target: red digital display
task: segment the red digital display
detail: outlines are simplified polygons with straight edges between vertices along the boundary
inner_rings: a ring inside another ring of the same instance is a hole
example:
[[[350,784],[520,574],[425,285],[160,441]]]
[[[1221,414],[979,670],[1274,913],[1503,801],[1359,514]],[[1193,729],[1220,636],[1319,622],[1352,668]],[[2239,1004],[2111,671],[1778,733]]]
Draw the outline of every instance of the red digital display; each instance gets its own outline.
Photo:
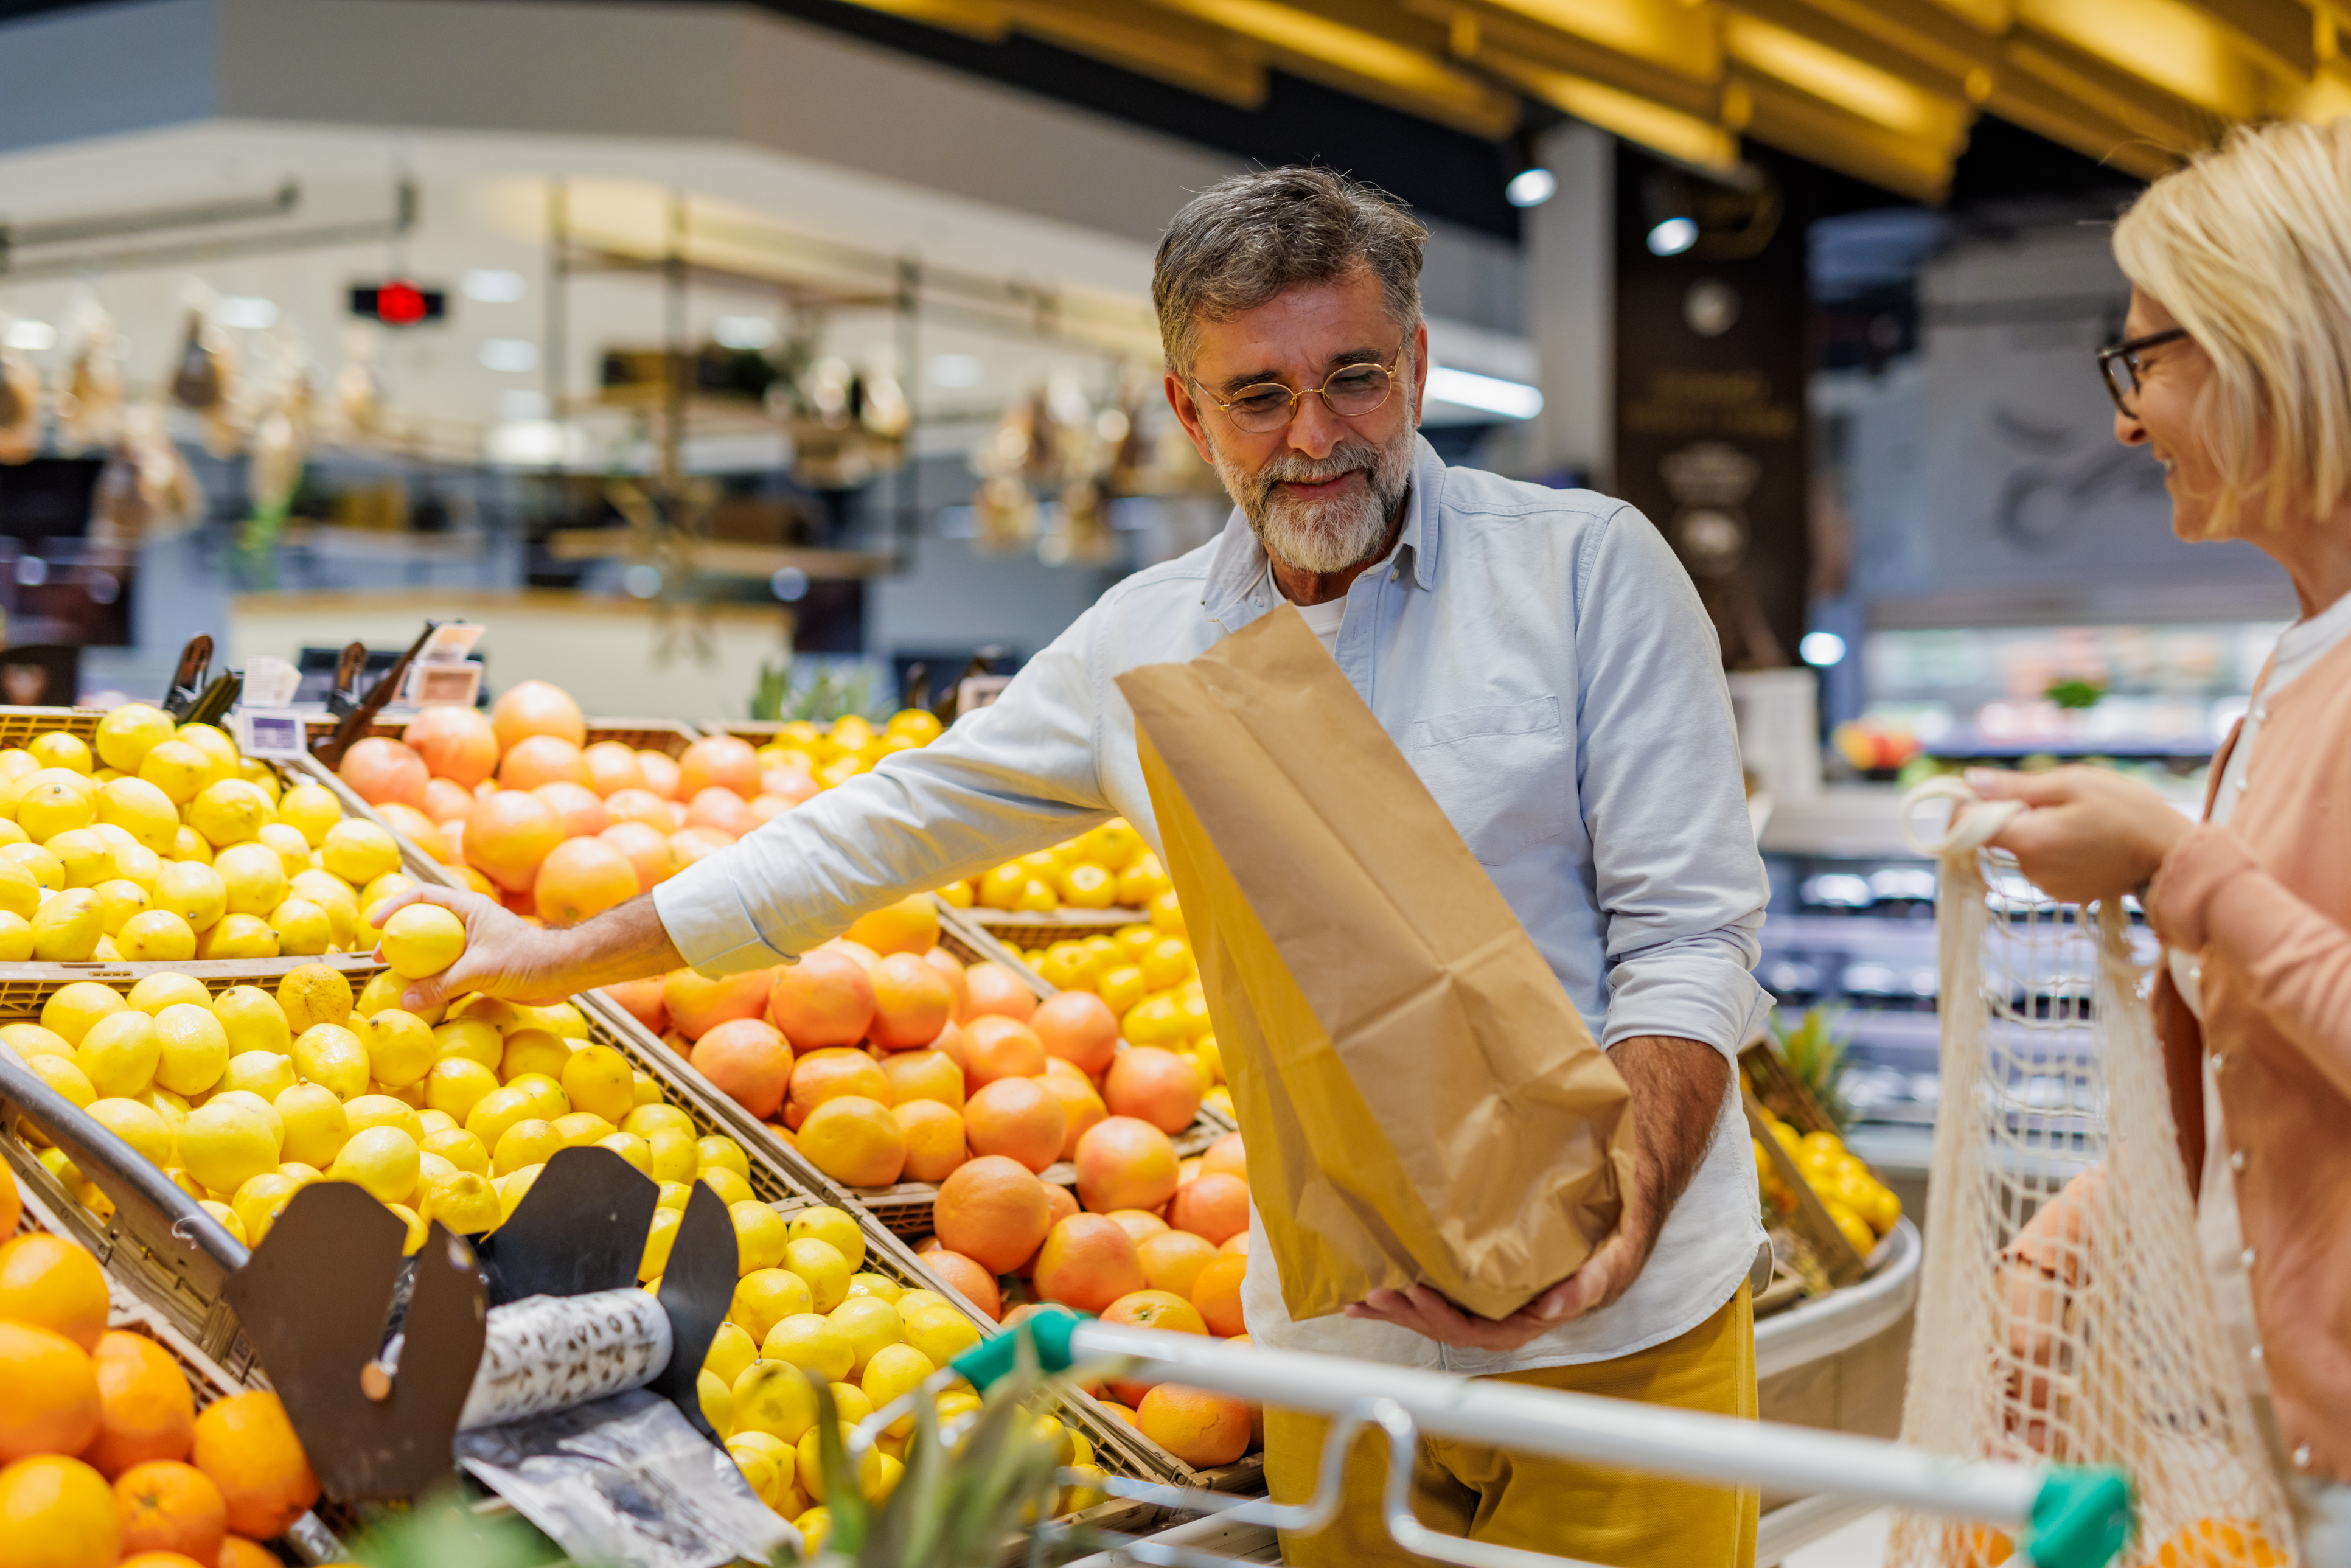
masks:
[[[350,291],[350,311],[356,316],[378,321],[389,327],[403,328],[444,319],[446,311],[446,295],[443,289],[423,287],[412,281],[398,278],[373,286],[354,286]]]

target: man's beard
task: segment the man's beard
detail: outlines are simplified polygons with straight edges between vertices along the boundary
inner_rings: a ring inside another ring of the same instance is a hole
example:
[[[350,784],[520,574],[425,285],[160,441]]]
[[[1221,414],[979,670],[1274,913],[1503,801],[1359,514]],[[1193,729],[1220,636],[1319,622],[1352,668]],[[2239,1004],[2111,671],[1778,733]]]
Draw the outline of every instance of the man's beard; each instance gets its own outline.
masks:
[[[1408,421],[1384,448],[1362,441],[1343,441],[1321,462],[1288,451],[1255,471],[1243,469],[1212,441],[1216,471],[1270,555],[1294,570],[1320,575],[1333,574],[1365,562],[1383,544],[1408,489],[1415,454],[1415,426]],[[1310,501],[1285,495],[1277,488],[1282,482],[1323,482],[1360,469],[1367,481],[1364,488],[1326,500]]]

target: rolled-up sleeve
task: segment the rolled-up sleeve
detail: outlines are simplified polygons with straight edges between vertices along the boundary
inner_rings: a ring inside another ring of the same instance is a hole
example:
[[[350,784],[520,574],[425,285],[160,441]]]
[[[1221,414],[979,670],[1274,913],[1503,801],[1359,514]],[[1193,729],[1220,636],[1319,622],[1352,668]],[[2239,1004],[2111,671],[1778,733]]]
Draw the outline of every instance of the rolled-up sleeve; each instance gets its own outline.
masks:
[[[1752,975],[1769,888],[1747,810],[1735,727],[1713,628],[1686,572],[1655,528],[1635,509],[1625,507],[1598,530],[1580,570],[1577,603],[1579,794],[1593,850],[1595,894],[1604,925],[1610,983],[1604,1046],[1637,1035],[1668,1035],[1704,1041],[1733,1057],[1759,1027],[1769,1000]]]
[[[672,940],[691,966],[713,977],[774,965],[840,934],[852,920],[910,892],[931,889],[1070,837],[1111,814],[1099,779],[1100,685],[1091,665],[1096,611],[1091,611],[1019,672],[993,706],[962,718],[928,747],[895,753],[875,768],[777,817],[725,851],[704,859],[654,889],[655,907]]]

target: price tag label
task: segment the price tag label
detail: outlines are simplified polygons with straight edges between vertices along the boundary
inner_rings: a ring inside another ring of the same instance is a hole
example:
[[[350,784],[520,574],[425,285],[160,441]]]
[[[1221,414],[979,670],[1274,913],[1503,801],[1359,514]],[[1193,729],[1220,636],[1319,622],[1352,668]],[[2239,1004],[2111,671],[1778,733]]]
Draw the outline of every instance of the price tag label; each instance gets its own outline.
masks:
[[[471,706],[475,704],[485,669],[479,662],[469,661],[456,664],[429,664],[419,662],[412,664],[404,683],[401,700],[408,706],[418,708],[443,706]]]
[[[302,714],[289,710],[240,708],[233,717],[240,747],[247,756],[272,758],[297,758],[308,755],[307,732]]]

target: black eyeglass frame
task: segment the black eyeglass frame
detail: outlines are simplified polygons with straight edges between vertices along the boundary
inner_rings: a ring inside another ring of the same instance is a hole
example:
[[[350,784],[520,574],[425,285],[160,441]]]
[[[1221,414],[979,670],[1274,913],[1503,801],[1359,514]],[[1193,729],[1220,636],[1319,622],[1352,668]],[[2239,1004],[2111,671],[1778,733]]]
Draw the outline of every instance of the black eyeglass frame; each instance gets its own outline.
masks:
[[[2177,327],[2119,342],[2098,350],[2095,356],[2103,381],[2118,411],[2126,418],[2137,420],[2137,413],[2132,403],[2140,392],[2137,356],[2146,350],[2190,337],[2187,329]]]
[[[1338,419],[1361,419],[1379,411],[1395,396],[1403,361],[1408,357],[1411,344],[1406,340],[1388,366],[1369,361],[1340,366],[1319,386],[1294,391],[1277,382],[1253,383],[1237,390],[1230,401],[1220,401],[1211,395],[1207,398],[1235,427],[1248,434],[1270,434],[1288,428],[1304,398],[1311,395],[1322,397],[1327,409]],[[1342,412],[1332,405],[1327,390],[1331,382],[1348,372],[1367,368],[1380,370],[1386,382],[1386,390],[1378,402],[1353,413]],[[1279,390],[1290,399],[1289,411],[1280,422],[1263,430],[1249,430],[1231,412],[1245,396],[1270,390]],[[1204,394],[1208,389],[1194,378],[1193,384]]]

